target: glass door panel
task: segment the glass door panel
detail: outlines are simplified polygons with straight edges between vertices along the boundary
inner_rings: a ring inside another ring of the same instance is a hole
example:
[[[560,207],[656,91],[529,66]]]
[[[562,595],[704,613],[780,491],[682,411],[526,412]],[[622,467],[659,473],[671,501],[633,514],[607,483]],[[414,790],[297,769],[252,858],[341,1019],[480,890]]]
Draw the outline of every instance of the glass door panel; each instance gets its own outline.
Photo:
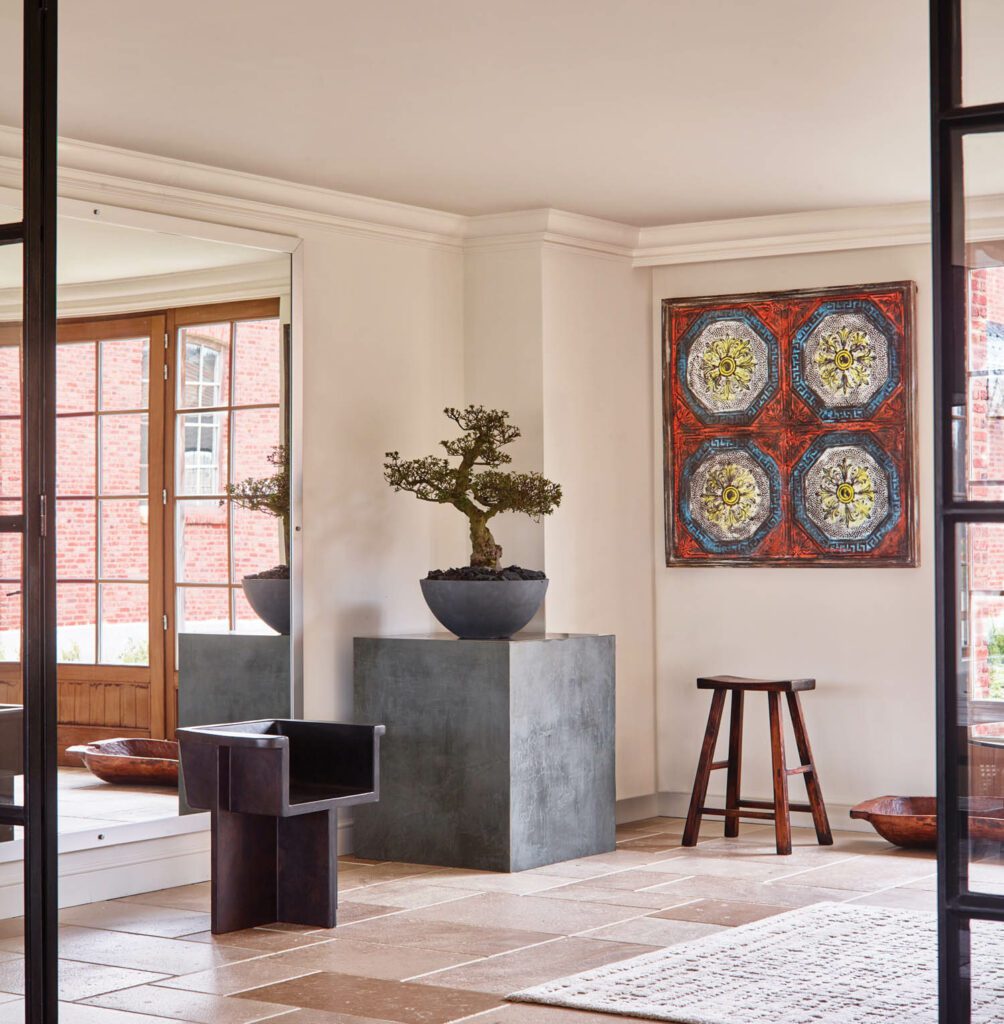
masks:
[[[131,320],[61,324],[57,349],[57,653],[60,664],[60,747],[114,735],[161,736],[164,728],[164,680],[151,674],[151,656],[163,649],[160,516],[161,466],[150,464],[151,422],[162,422],[162,388],[150,388],[150,340],[162,331],[163,318],[148,317]],[[158,487],[158,515],[151,516],[150,487]],[[123,709],[144,709],[142,715],[126,714]],[[116,688],[117,698],[109,699],[108,687]]]

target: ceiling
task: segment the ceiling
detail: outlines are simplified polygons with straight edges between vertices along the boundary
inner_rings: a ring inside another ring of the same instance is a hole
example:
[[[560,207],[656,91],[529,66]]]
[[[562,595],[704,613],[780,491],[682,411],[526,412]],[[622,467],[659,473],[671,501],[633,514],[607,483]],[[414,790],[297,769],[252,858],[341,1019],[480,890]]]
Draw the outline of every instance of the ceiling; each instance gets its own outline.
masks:
[[[86,0],[61,9],[61,135],[418,205],[471,214],[548,206],[643,225],[926,199],[928,194],[927,3],[922,0],[298,0],[179,0],[153,5],[127,0]],[[1004,70],[998,56],[1004,41],[1004,5],[997,0],[965,0],[972,12],[973,93],[1004,100]],[[0,123],[19,124],[16,56],[21,0],[0,0]],[[996,160],[984,190],[1004,192],[1004,177]]]
[[[163,233],[60,217],[58,227],[59,237],[57,274],[60,286],[119,281],[138,278],[151,279],[166,275],[213,270],[253,263],[267,263],[277,260],[277,254],[271,251]],[[22,254],[20,246],[0,246],[0,289],[20,287]],[[0,223],[20,218],[20,209],[0,205]]]

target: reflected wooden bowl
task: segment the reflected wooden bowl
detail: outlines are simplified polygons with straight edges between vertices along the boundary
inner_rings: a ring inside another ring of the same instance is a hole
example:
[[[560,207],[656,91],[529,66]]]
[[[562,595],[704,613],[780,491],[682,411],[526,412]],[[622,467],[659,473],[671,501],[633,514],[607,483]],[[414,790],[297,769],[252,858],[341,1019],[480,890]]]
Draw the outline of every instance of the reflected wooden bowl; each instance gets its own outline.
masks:
[[[850,810],[850,817],[868,821],[882,838],[897,846],[916,849],[934,849],[937,843],[936,799],[932,797],[883,796],[863,802]],[[989,797],[972,797],[970,801],[969,829],[971,838],[1004,842],[1004,801]]]
[[[109,783],[123,785],[148,785],[178,786],[179,746],[177,741],[141,738],[115,738],[67,748],[67,753],[79,756],[85,765],[97,778]]]

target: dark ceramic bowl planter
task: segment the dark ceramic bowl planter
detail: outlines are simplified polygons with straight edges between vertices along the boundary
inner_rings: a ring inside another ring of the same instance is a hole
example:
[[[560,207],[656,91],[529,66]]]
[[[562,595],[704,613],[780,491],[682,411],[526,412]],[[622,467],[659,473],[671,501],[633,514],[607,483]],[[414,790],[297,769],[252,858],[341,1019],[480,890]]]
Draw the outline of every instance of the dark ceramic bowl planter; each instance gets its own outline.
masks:
[[[281,635],[288,635],[290,631],[290,578],[265,578],[253,576],[247,576],[242,579],[242,586],[248,602],[257,615],[271,628]]]
[[[548,579],[530,580],[444,580],[422,579],[420,583],[425,600],[436,619],[448,630],[462,639],[505,639],[516,633],[529,623],[543,602],[548,585]]]

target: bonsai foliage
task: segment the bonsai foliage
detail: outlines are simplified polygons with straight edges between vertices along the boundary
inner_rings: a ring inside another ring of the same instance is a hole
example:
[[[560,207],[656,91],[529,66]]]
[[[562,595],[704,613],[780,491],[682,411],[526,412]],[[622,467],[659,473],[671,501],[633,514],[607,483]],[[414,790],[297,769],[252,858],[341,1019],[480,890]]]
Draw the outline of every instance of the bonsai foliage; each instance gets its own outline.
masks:
[[[384,467],[385,478],[395,491],[408,491],[425,501],[453,505],[469,519],[472,550],[470,562],[472,566],[494,569],[499,567],[502,550],[493,537],[488,524],[500,512],[524,513],[535,520],[551,513],[561,502],[561,487],[536,472],[518,473],[499,468],[512,462],[512,457],[502,449],[520,437],[520,430],[508,422],[508,412],[470,405],[464,409],[446,408],[443,413],[463,431],[460,437],[440,442],[449,457],[460,459],[458,464],[451,463],[450,459],[433,455],[403,461],[397,451],[387,452]]]
[[[282,522],[285,557],[288,563],[290,547],[290,483],[288,449],[284,444],[273,448],[266,460],[277,470],[272,476],[261,478],[249,478],[226,487],[227,497],[239,507],[252,511],[262,512],[278,519]]]

